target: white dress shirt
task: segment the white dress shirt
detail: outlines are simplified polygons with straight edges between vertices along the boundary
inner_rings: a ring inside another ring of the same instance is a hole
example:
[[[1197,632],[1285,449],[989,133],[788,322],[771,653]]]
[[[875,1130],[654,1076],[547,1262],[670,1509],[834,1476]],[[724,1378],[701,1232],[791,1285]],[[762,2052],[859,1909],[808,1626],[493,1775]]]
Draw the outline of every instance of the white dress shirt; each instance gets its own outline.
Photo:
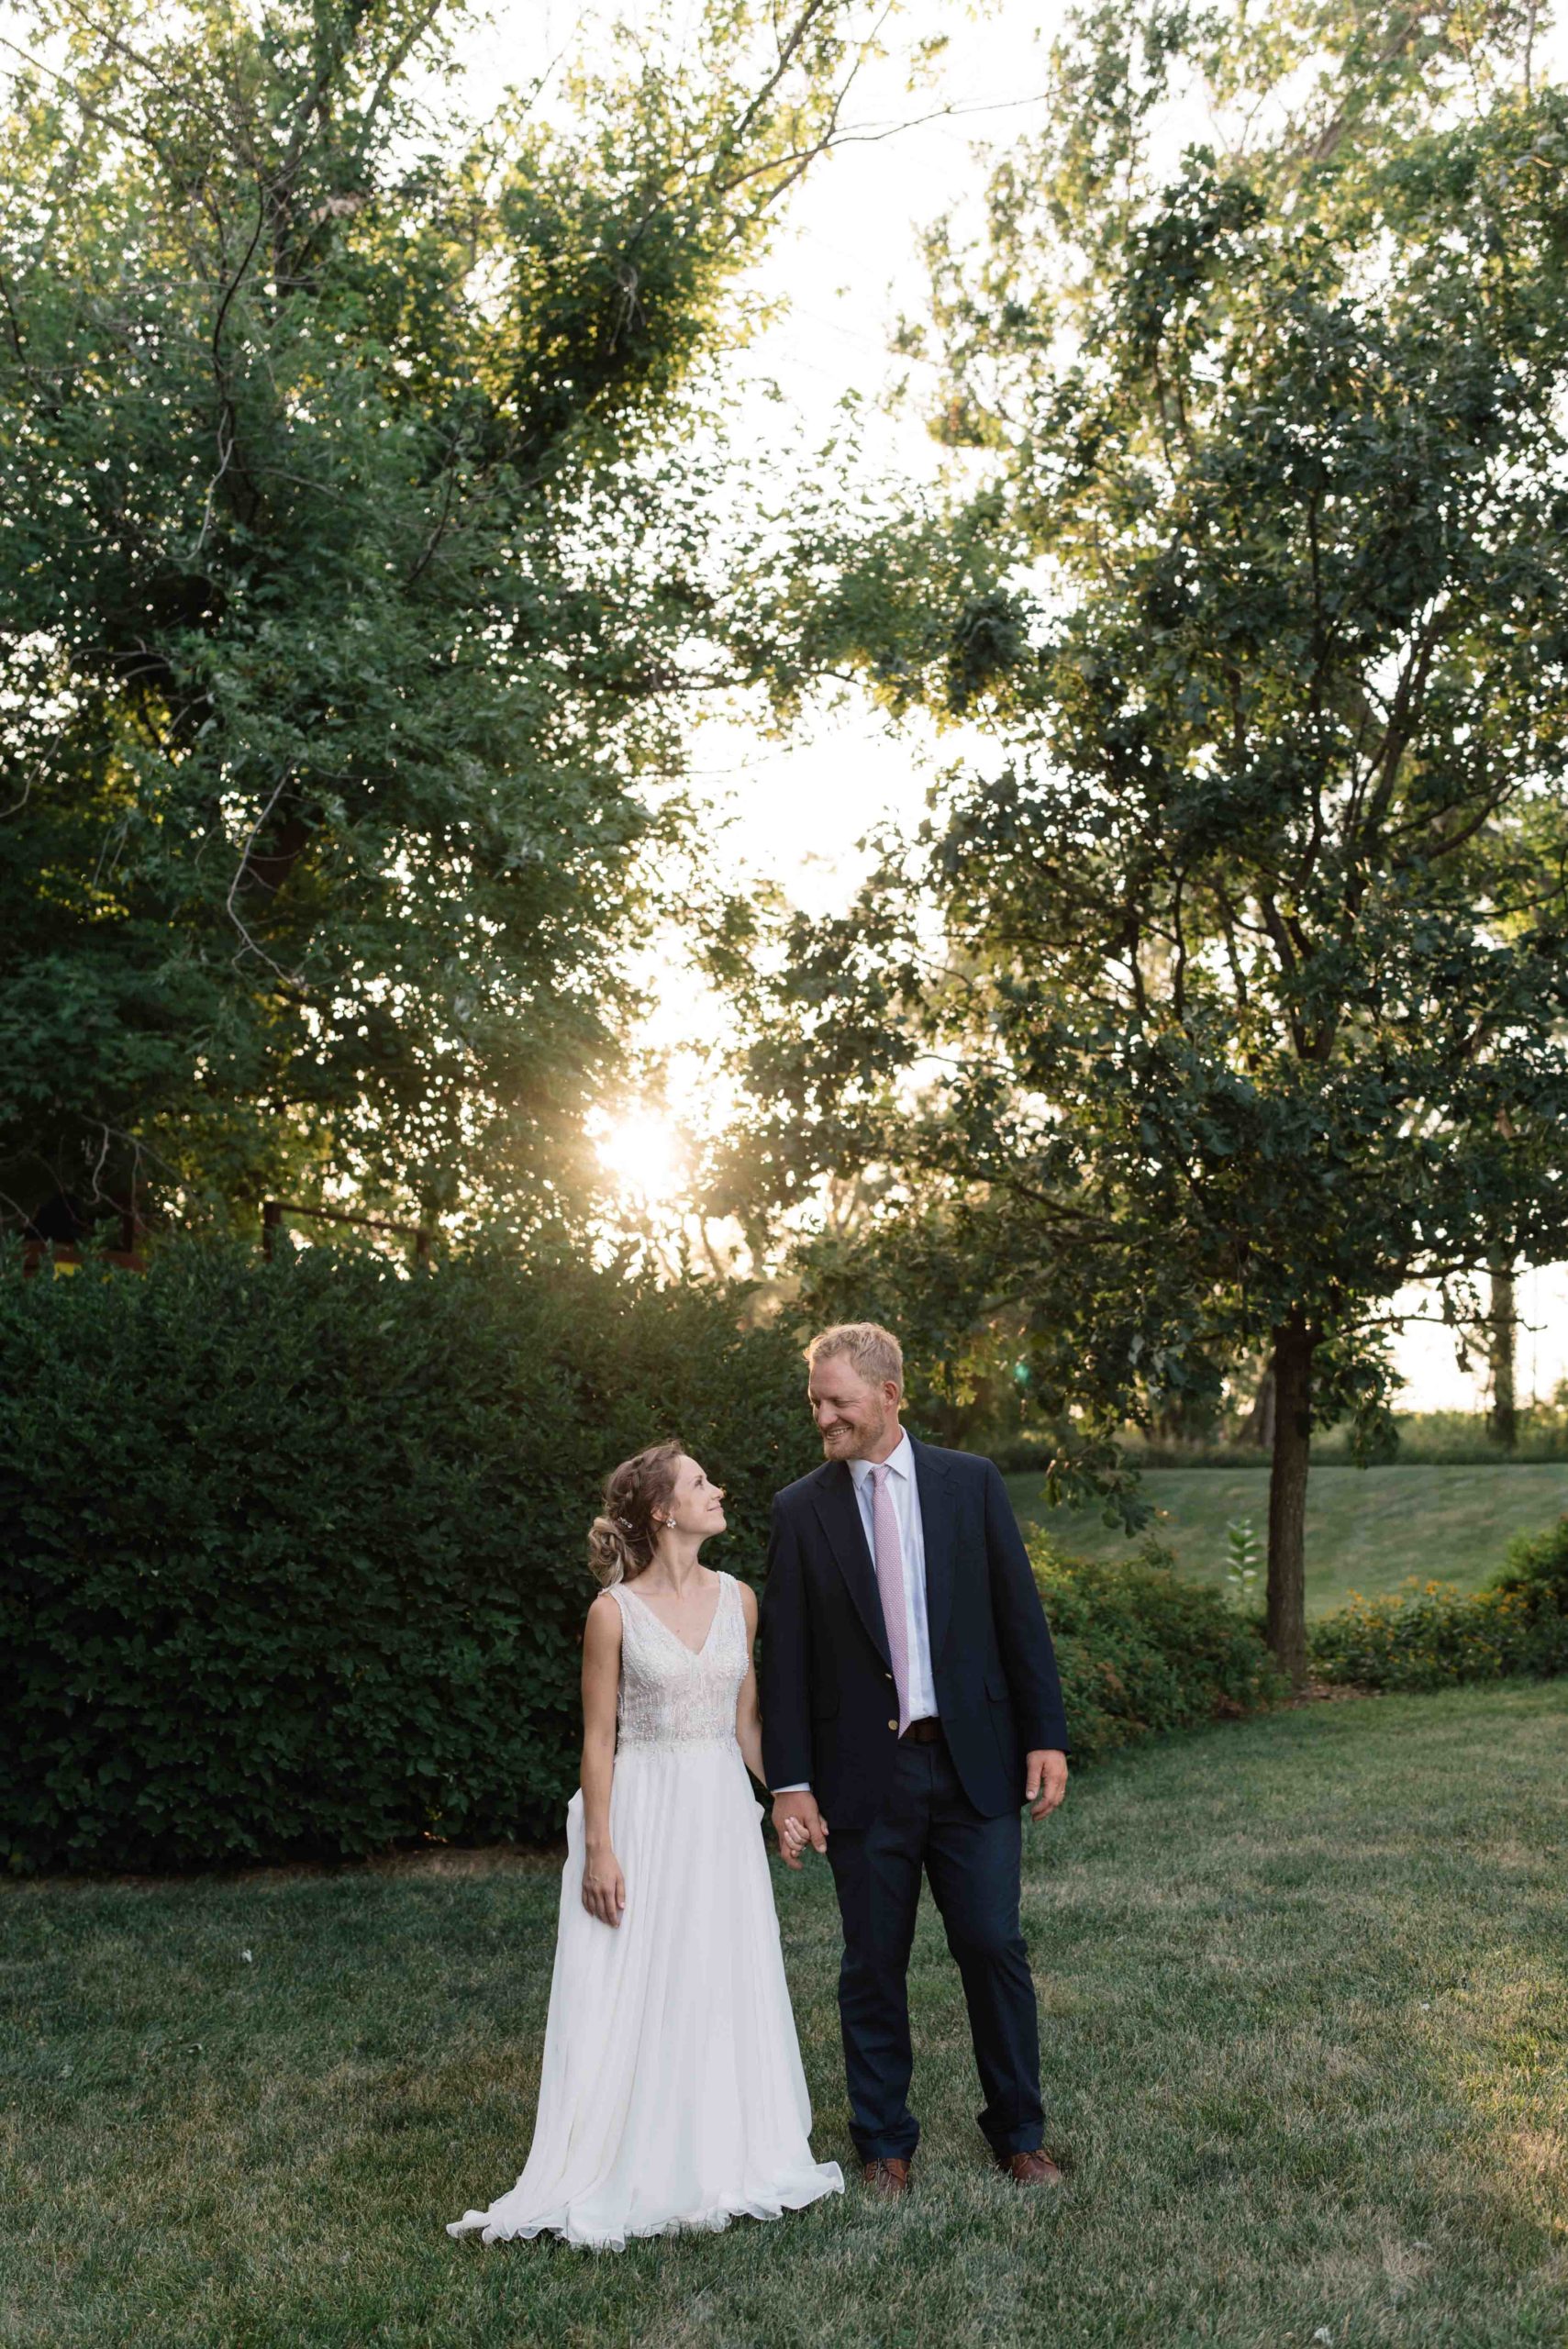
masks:
[[[896,1517],[903,1571],[909,1682],[908,1707],[911,1721],[938,1713],[931,1659],[927,1600],[923,1528],[914,1454],[906,1431],[885,1464],[889,1473],[886,1488]],[[859,1457],[849,1462],[870,1556],[874,1563],[873,1462]],[[777,1794],[806,1790],[806,1781],[773,1789]]]
[[[927,1603],[923,1529],[914,1454],[906,1431],[884,1464],[889,1472],[886,1490],[893,1502],[897,1524],[903,1569],[908,1676],[908,1709],[911,1720],[935,1715],[938,1711],[932,1670]],[[874,1563],[873,1467],[877,1464],[861,1458],[849,1461],[869,1551]]]

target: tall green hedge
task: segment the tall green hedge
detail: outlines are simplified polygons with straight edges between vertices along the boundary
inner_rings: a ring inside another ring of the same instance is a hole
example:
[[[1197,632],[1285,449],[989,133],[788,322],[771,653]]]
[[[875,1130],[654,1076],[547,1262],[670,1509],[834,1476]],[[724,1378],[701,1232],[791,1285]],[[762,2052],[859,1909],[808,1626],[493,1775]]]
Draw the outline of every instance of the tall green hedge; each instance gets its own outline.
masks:
[[[740,1330],[734,1297],[710,1289],[660,1291],[581,1264],[531,1272],[499,1255],[410,1276],[373,1257],[315,1251],[266,1266],[250,1252],[185,1242],[162,1248],[144,1279],[92,1268],[52,1281],[0,1270],[0,1848],[14,1869],[172,1867],[306,1854],[354,1854],[426,1832],[462,1839],[553,1833],[577,1776],[584,1535],[606,1467],[649,1441],[678,1432],[728,1487],[730,1532],[713,1556],[746,1576],[760,1572],[772,1493],[819,1458],[794,1341],[778,1330]],[[1063,1559],[1041,1542],[1036,1558],[1061,1659],[1075,1757],[1082,1762],[1143,1735],[1266,1705],[1276,1687],[1259,1637],[1212,1593],[1151,1566],[1093,1567]]]
[[[242,1250],[183,1242],[161,1249],[144,1278],[87,1268],[66,1279],[0,1273],[0,1848],[14,1868],[153,1868],[306,1854],[353,1854],[424,1831],[465,1837],[554,1831],[577,1774],[579,1639],[590,1597],[584,1539],[605,1471],[643,1443],[677,1432],[728,1488],[729,1535],[711,1554],[744,1576],[760,1572],[771,1494],[818,1457],[794,1343],[778,1330],[740,1330],[733,1298],[708,1289],[657,1291],[611,1270],[526,1271],[501,1256],[410,1276],[375,1258],[316,1250],[267,1265]]]

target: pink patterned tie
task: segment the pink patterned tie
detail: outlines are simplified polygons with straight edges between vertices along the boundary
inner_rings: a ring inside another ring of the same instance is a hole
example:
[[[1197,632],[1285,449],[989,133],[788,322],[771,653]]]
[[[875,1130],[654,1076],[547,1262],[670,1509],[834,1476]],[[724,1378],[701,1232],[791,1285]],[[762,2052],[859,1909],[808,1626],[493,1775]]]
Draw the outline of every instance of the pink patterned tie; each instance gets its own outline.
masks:
[[[895,1508],[887,1486],[890,1470],[884,1463],[872,1468],[873,1549],[875,1570],[898,1701],[900,1736],[909,1728],[907,1624],[902,1553]]]

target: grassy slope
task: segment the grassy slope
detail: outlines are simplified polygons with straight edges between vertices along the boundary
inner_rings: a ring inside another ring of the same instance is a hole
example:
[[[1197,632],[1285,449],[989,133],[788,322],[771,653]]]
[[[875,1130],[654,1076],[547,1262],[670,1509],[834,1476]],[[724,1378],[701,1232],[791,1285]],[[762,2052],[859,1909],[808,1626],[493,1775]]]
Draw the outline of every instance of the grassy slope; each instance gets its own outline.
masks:
[[[819,2344],[994,2349],[1279,2349],[1331,2332],[1336,2348],[1556,2349],[1567,2308],[1568,1900],[1562,1872],[1568,1688],[1561,1685],[1313,1708],[1129,1755],[1086,1777],[1029,1849],[1026,1913],[1042,2003],[1051,2139],[1073,2171],[1058,2198],[1023,2199],[987,2171],[971,2120],[977,2104],[957,1983],[928,1909],[913,1968],[924,2143],[917,2198],[891,2213],[851,2193],[780,2224],[643,2245],[596,2260],[549,2243],[493,2249],[448,2240],[441,2221],[509,2185],[526,2153],[553,1934],[557,1878],[550,1863],[489,1860],[151,1887],[15,1886],[0,1893],[11,2095],[0,2216],[0,2336],[14,2349],[505,2349],[545,2338],[565,2349],[819,2349]],[[846,2155],[833,1993],[837,1953],[830,1887],[822,1869],[775,1875],[822,2155]]]
[[[1352,1589],[1371,1596],[1395,1587],[1407,1575],[1438,1576],[1473,1587],[1500,1562],[1514,1534],[1541,1531],[1568,1508],[1568,1464],[1502,1465],[1396,1465],[1368,1469],[1322,1464],[1310,1473],[1307,1508],[1307,1596],[1310,1613],[1338,1607]],[[1262,1547],[1267,1544],[1267,1472],[1260,1467],[1146,1471],[1143,1489],[1164,1514],[1154,1530],[1175,1549],[1182,1571],[1213,1581],[1223,1580],[1228,1520],[1250,1518]],[[1006,1479],[1020,1521],[1045,1524],[1065,1550],[1097,1558],[1119,1557],[1136,1546],[1101,1522],[1099,1510],[1051,1510],[1045,1506],[1039,1475],[1017,1475]]]

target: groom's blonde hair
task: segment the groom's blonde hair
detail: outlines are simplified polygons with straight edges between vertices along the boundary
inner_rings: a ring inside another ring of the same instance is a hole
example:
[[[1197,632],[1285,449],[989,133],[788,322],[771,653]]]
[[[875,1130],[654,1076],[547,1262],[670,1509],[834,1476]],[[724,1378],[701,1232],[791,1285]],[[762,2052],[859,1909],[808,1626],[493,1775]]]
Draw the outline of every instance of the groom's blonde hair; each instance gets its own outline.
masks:
[[[813,1368],[822,1360],[841,1355],[847,1357],[860,1376],[871,1385],[892,1381],[902,1395],[904,1384],[903,1355],[899,1341],[889,1330],[873,1322],[864,1321],[835,1325],[814,1336],[807,1349],[808,1365]]]

